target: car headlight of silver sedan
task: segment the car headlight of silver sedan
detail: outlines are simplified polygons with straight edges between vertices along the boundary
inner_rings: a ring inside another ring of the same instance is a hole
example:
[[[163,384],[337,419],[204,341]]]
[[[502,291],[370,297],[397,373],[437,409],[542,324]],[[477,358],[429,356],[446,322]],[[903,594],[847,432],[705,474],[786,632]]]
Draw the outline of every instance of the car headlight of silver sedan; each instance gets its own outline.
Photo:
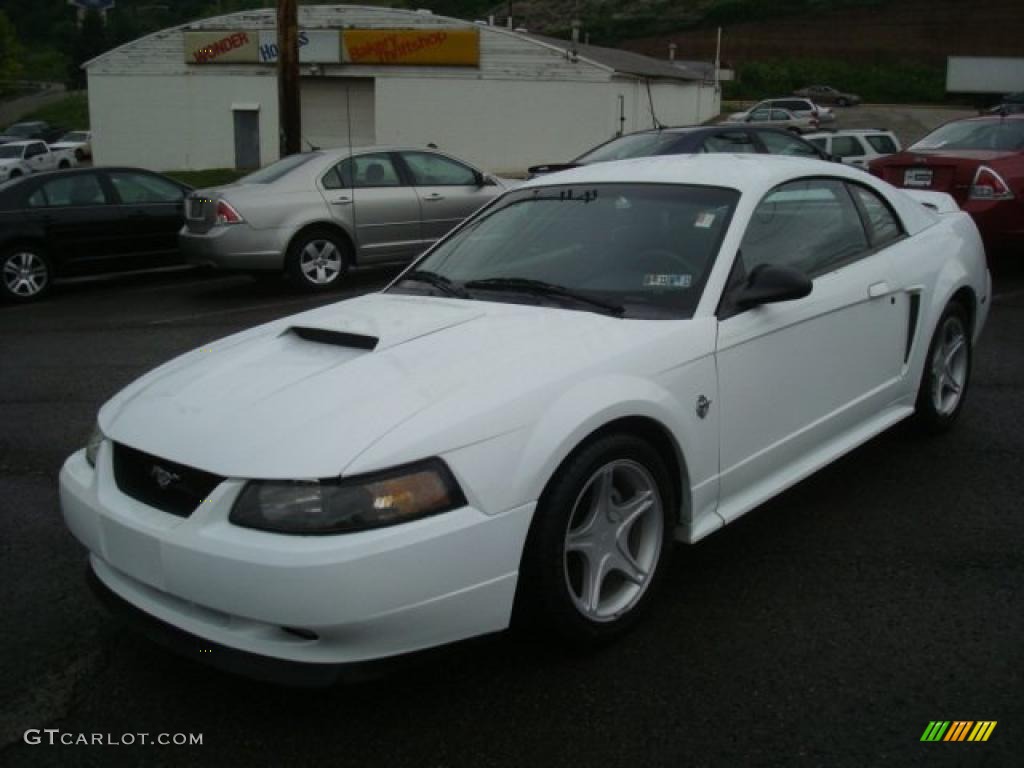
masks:
[[[95,467],[99,449],[105,437],[97,422],[94,427],[86,443],[85,450],[85,455],[86,459],[91,466]]]
[[[386,471],[348,478],[305,481],[250,481],[238,498],[229,516],[230,522],[243,527],[288,534],[333,534],[359,531],[402,523],[451,510],[465,505],[466,500],[454,477],[442,460],[436,458]]]

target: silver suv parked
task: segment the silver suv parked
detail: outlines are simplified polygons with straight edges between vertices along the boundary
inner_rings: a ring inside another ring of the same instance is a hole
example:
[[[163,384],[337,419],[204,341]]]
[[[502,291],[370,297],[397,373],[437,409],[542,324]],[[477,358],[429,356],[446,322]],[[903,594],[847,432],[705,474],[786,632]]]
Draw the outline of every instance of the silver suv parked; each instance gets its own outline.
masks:
[[[186,200],[185,223],[179,238],[182,252],[189,263],[226,269],[259,272],[284,272],[303,288],[324,289],[336,284],[350,266],[411,260],[481,206],[515,183],[488,175],[458,159],[434,150],[385,147],[355,149],[321,150],[289,156],[228,186],[195,191]]]

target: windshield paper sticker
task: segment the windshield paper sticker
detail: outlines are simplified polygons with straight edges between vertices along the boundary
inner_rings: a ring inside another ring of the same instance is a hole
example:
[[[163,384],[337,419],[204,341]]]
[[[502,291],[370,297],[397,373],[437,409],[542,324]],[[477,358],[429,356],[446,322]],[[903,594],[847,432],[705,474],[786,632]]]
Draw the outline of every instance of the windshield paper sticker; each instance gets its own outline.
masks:
[[[714,213],[708,212],[701,212],[696,218],[694,226],[698,228],[710,228],[713,224],[716,218]]]
[[[692,276],[688,274],[645,274],[643,282],[644,287],[685,288],[690,288],[692,281]]]

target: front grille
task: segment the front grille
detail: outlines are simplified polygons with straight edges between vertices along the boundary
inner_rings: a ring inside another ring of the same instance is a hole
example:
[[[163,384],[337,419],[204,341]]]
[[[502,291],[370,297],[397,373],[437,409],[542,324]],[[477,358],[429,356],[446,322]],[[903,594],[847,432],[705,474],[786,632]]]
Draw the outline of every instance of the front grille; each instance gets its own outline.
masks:
[[[188,517],[225,478],[150,455],[115,442],[113,456],[115,482],[121,492],[141,502],[165,512],[182,517]]]

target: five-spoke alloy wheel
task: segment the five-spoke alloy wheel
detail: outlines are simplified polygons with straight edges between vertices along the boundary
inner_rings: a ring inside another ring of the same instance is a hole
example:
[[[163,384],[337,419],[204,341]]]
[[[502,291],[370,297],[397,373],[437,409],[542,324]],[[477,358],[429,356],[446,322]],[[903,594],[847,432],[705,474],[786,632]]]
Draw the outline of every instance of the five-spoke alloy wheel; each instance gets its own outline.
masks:
[[[951,427],[959,415],[965,399],[971,373],[972,355],[970,331],[966,312],[959,303],[950,303],[940,319],[930,344],[916,406],[917,420],[922,427],[931,432],[941,432]]]
[[[632,625],[652,596],[661,575],[670,540],[675,496],[663,458],[642,438],[626,433],[611,433],[587,442],[561,465],[542,496],[532,523],[522,563],[516,609],[516,619],[551,628],[573,643],[587,643],[617,634]]]
[[[588,619],[599,622],[612,621],[630,610],[643,596],[659,559],[664,530],[660,496],[652,475],[645,467],[631,460],[619,459],[600,467],[589,479],[576,501],[566,532],[564,562],[566,583],[576,608]]]

